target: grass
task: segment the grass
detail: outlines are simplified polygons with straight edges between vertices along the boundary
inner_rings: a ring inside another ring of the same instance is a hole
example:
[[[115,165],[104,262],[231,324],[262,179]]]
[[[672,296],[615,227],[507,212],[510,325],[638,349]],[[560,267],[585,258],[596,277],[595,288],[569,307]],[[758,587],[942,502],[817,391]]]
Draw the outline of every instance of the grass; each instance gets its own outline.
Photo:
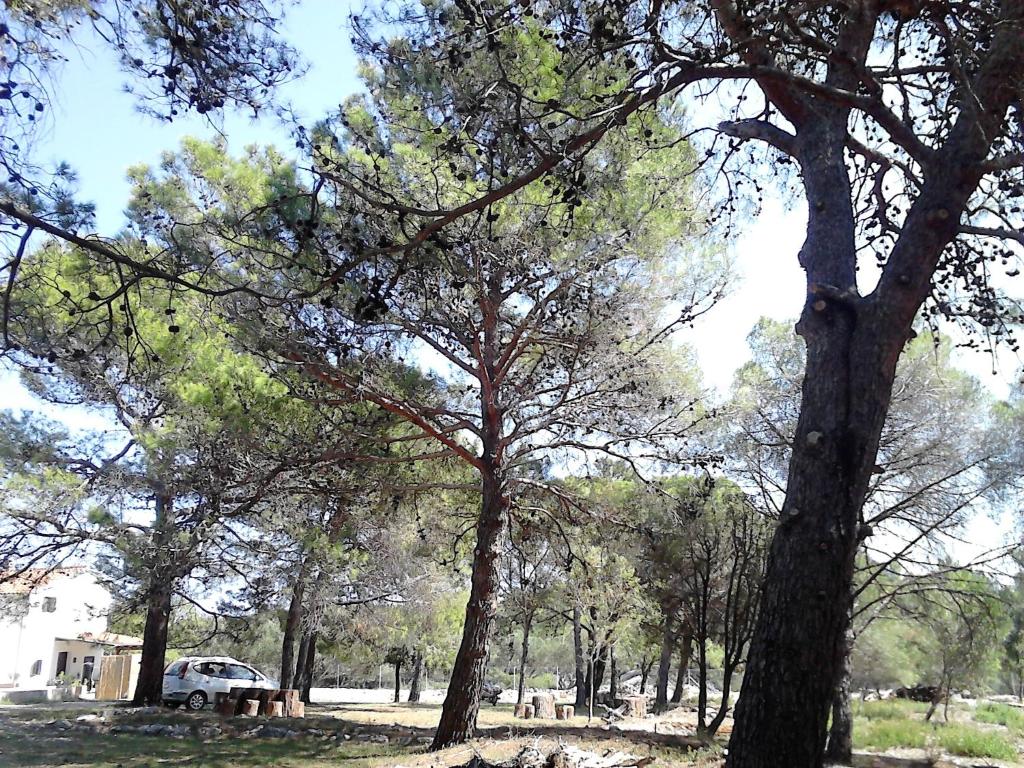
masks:
[[[974,714],[974,720],[978,722],[1001,725],[1013,732],[1019,734],[1024,732],[1024,710],[1001,703],[984,702],[977,705]]]
[[[594,730],[574,729],[556,734],[525,734],[521,719],[518,728],[506,730],[501,737],[479,739],[472,743],[434,753],[426,753],[426,744],[398,742],[383,744],[357,740],[337,741],[309,737],[282,739],[225,737],[208,741],[127,733],[98,733],[82,730],[54,730],[29,723],[77,716],[103,708],[23,707],[0,708],[0,768],[198,768],[387,768],[400,765],[410,768],[453,768],[464,765],[477,751],[493,762],[509,758],[526,745],[538,745],[545,751],[554,750],[560,741],[602,754],[611,749],[654,758],[658,768],[718,768],[721,763],[721,750],[714,747],[696,752],[660,744],[637,743],[624,735]],[[430,704],[414,705],[359,704],[316,707],[306,724],[331,732],[339,720],[416,728],[419,720],[430,728],[435,727],[439,706]],[[156,714],[121,713],[117,721],[136,723],[174,723],[219,722],[213,713],[169,712]],[[481,725],[496,725],[511,718],[511,707],[501,705],[484,709]],[[407,729],[399,738],[409,737]]]
[[[854,740],[856,748],[884,751],[896,748],[912,748],[925,749],[936,747],[951,755],[970,757],[984,757],[1005,760],[1017,760],[1019,755],[1015,743],[1002,732],[982,728],[966,723],[929,723],[904,717],[893,719],[876,719],[856,718],[854,725]]]
[[[340,765],[350,768],[367,768],[398,764],[412,749],[375,744],[346,742],[338,743],[307,739],[261,739],[221,741],[205,743],[195,739],[177,739],[124,734],[114,736],[90,733],[69,732],[64,734],[35,733],[28,739],[22,734],[0,733],[0,765],[4,768],[52,768],[59,766],[98,768],[193,768],[336,768]]]
[[[922,715],[927,712],[930,705],[926,703],[900,699],[891,699],[871,701],[862,701],[855,698],[851,705],[852,712],[855,717],[859,717],[869,720],[903,720],[910,719],[915,715]]]
[[[307,714],[328,715],[355,723],[381,725],[399,725],[422,728],[435,728],[440,718],[441,705],[431,703],[413,703],[344,703],[314,706],[307,710]],[[523,728],[532,725],[556,725],[560,727],[587,727],[586,713],[579,714],[570,720],[529,722],[514,717],[514,704],[499,704],[495,706],[485,703],[480,706],[478,721],[479,728],[506,727]],[[599,709],[595,714],[595,722],[600,726]]]

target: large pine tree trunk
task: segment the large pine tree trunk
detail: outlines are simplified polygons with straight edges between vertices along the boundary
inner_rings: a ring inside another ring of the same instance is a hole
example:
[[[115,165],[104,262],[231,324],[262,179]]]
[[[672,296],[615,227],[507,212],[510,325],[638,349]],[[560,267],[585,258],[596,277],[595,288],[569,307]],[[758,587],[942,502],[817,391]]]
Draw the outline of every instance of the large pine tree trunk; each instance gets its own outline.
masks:
[[[576,690],[575,707],[581,711],[585,707],[587,699],[586,678],[586,668],[585,653],[582,634],[582,609],[578,602],[573,605],[573,630],[574,648],[575,682]]]
[[[692,651],[692,633],[686,631],[683,636],[679,651],[677,674],[671,700],[672,703],[681,703],[684,692],[690,658]]]
[[[412,703],[419,702],[421,697],[421,688],[424,665],[424,660],[422,652],[418,649],[413,649],[412,665],[413,665],[409,691],[407,701]]]
[[[821,284],[845,291],[856,286],[854,236],[849,183],[843,157],[844,117],[838,128],[823,117],[818,127],[804,129],[804,182],[812,209],[800,262],[807,272],[809,296],[796,330],[805,340],[807,354],[800,415],[794,437],[784,506],[770,547],[762,598],[727,757],[728,768],[817,768],[822,765],[829,707],[844,651],[859,519],[888,406],[898,357],[907,338],[916,306],[883,312],[849,294],[817,293]]]
[[[394,664],[394,695],[393,699],[394,703],[400,703],[401,683],[401,672],[402,662],[397,660]]]
[[[475,730],[481,691],[484,681],[489,635],[497,607],[499,542],[505,523],[507,502],[500,479],[493,471],[482,472],[482,503],[473,561],[470,596],[467,606],[462,639],[456,658],[443,707],[441,717],[431,748],[436,750],[471,739]]]
[[[172,595],[172,581],[160,561],[166,554],[166,542],[171,534],[170,527],[173,511],[173,500],[162,487],[157,487],[154,497],[153,545],[157,561],[150,563],[149,583],[146,593],[146,615],[139,673],[132,703],[137,706],[158,705],[162,703],[163,672],[165,663]]]
[[[300,691],[300,697],[303,702],[308,704],[311,703],[311,689],[313,682],[315,662],[316,647],[318,632],[314,630],[309,632],[305,642],[305,653],[301,670],[297,674],[296,686]]]
[[[668,695],[669,677],[672,657],[674,636],[673,629],[673,616],[666,614],[664,618],[663,634],[660,659],[657,673],[656,690],[656,697],[654,711],[658,713],[664,712],[668,703]]]
[[[529,649],[529,639],[533,617],[532,613],[528,613],[525,618],[523,625],[523,635],[520,659],[518,672],[519,676],[517,698],[517,704],[523,704],[525,699],[526,681],[526,677]]]
[[[171,608],[171,593],[168,583],[151,584],[147,599],[147,611],[138,679],[133,698],[133,704],[137,706],[159,705],[162,701],[163,672],[165,665],[169,617]]]
[[[280,683],[280,689],[290,689],[292,686],[296,661],[295,656],[295,646],[296,638],[300,630],[306,577],[306,557],[304,556],[300,569],[292,588],[292,592],[285,624],[282,645]]]
[[[846,652],[842,665],[840,675],[834,690],[832,705],[832,716],[825,756],[828,762],[849,765],[852,759],[852,750],[853,722],[850,699],[851,693],[851,672],[850,665],[851,637],[849,631],[847,635]]]

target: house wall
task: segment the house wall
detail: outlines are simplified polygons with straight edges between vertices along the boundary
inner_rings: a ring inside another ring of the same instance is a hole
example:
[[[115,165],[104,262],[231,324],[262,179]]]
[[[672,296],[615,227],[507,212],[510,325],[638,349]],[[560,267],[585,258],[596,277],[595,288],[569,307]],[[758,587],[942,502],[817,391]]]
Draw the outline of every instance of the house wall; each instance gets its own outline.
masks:
[[[55,675],[57,659],[57,638],[74,638],[83,632],[101,633],[107,629],[107,617],[112,601],[111,596],[88,571],[77,571],[71,574],[54,574],[48,582],[33,589],[28,596],[28,612],[18,611],[15,606],[19,601],[8,594],[0,605],[0,686],[39,687],[50,683]],[[77,657],[77,670],[79,676],[84,655],[95,655],[98,671],[100,652],[82,652],[76,647],[73,654],[69,649],[69,677],[72,671],[71,659]],[[44,611],[48,598],[53,598],[53,612]],[[31,674],[36,660],[41,662],[38,675]]]

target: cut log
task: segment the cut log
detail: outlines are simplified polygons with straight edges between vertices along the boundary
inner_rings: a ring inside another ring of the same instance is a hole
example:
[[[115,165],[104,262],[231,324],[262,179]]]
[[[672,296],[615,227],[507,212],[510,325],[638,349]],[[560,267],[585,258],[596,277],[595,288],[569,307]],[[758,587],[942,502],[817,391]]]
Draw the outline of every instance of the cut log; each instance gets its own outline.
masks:
[[[646,697],[640,696],[629,696],[624,699],[626,707],[625,716],[630,717],[637,717],[642,718],[647,716],[647,701]]]
[[[555,703],[554,696],[550,694],[537,694],[532,697],[532,701],[535,717],[542,719],[555,719],[556,715],[555,710]]]
[[[292,705],[290,717],[299,718],[304,718],[304,708],[305,704],[300,700],[296,700]]]
[[[257,699],[245,699],[243,701],[241,715],[248,717],[254,717],[258,716],[260,707],[260,701]]]
[[[571,720],[574,716],[574,705],[556,705],[556,718],[560,720]]]
[[[279,697],[284,705],[283,717],[300,717],[303,715],[297,715],[293,714],[296,703],[301,703],[298,689],[287,689],[280,692]]]
[[[281,701],[270,701],[268,704],[267,716],[272,718],[283,717],[284,703]]]
[[[514,712],[515,717],[523,719],[533,719],[535,712],[534,705],[522,703],[524,704],[516,704]]]

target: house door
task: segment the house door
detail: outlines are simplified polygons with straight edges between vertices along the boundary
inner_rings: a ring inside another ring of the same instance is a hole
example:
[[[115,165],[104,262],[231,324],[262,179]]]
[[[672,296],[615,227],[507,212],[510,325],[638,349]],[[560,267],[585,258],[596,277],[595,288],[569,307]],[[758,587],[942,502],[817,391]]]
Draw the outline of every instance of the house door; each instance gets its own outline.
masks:
[[[64,651],[58,652],[57,660],[56,675],[61,675],[67,671],[68,652]]]

